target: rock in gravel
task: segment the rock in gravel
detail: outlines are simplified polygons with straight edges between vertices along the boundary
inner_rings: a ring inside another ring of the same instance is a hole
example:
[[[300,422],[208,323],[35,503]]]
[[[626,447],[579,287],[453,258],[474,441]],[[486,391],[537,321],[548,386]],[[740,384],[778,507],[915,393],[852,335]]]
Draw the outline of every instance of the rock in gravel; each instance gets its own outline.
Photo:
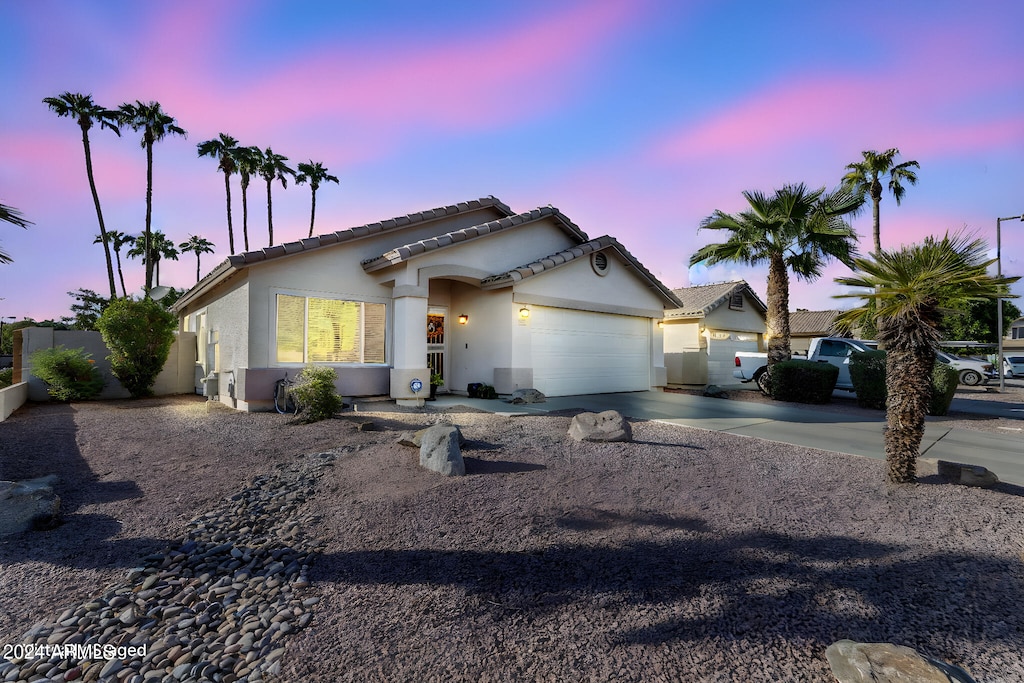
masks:
[[[510,403],[517,404],[542,403],[546,401],[546,396],[541,392],[532,388],[515,389],[510,398]]]
[[[728,393],[717,385],[709,384],[702,390],[702,395],[706,397],[721,398],[728,398]]]
[[[834,676],[839,683],[975,683],[973,678],[960,668],[924,657],[911,648],[887,643],[860,643],[844,639],[834,643],[827,648],[825,654]]]
[[[968,486],[987,488],[999,483],[998,477],[986,468],[981,466],[951,462],[939,460],[937,464],[939,475],[950,483]]]
[[[414,432],[412,431],[405,431],[400,434],[397,441],[400,445],[417,448],[421,448],[424,434],[431,428],[425,428]],[[465,445],[466,441],[457,425],[436,425],[439,426],[450,426],[454,427],[457,433],[459,447]]]
[[[447,476],[465,476],[465,466],[459,445],[460,433],[455,425],[436,424],[423,431],[421,439],[420,452],[420,466]]]
[[[568,432],[569,436],[578,441],[599,442],[627,442],[632,440],[632,433],[630,425],[620,413],[613,410],[597,413],[584,412],[573,417]]]
[[[58,479],[54,474],[49,476],[20,482],[6,481],[0,482],[0,536],[22,532],[34,528],[47,528],[53,526],[57,520],[60,508],[60,499],[52,489]]]

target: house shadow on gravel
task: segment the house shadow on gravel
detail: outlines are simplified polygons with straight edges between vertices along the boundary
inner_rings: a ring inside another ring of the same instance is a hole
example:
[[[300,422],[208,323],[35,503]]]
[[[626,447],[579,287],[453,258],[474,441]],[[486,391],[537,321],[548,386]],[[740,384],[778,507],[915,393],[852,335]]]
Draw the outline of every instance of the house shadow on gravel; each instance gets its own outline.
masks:
[[[1024,615],[1017,600],[1024,592],[1024,578],[1019,561],[1003,557],[951,553],[911,554],[905,548],[842,536],[801,538],[774,533],[723,534],[705,531],[703,520],[656,518],[634,522],[667,525],[690,537],[668,541],[599,545],[601,536],[609,526],[632,522],[616,518],[566,517],[560,525],[565,532],[556,544],[530,551],[497,551],[415,549],[341,552],[319,556],[310,576],[316,582],[375,585],[399,604],[410,586],[457,587],[466,594],[453,609],[463,614],[462,628],[472,631],[512,614],[528,623],[557,622],[576,612],[586,612],[576,639],[621,646],[734,641],[810,643],[821,650],[842,637],[864,642],[896,642],[935,654],[949,651],[951,638],[962,651],[998,643],[1013,651],[1024,651]],[[640,618],[637,614],[674,615]]]

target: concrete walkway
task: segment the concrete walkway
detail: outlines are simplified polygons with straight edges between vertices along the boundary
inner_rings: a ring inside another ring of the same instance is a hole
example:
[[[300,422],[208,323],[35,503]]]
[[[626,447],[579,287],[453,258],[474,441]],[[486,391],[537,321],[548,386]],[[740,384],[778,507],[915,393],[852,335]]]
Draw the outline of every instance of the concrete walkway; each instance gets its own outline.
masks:
[[[814,406],[794,406],[709,398],[685,394],[654,392],[635,392],[548,398],[544,404],[511,405],[503,400],[482,400],[453,395],[440,395],[433,405],[438,408],[462,405],[494,413],[521,414],[542,414],[554,411],[574,409],[596,412],[615,410],[630,418],[654,420],[696,428],[722,431],[744,436],[856,455],[884,459],[883,429],[885,425],[884,411],[868,417],[816,410]],[[1001,481],[1024,486],[1024,432],[1010,431],[1004,434],[948,427],[942,417],[928,417],[920,457],[980,465],[996,473]],[[1020,427],[1024,429],[1024,413],[1014,412],[1020,421]]]

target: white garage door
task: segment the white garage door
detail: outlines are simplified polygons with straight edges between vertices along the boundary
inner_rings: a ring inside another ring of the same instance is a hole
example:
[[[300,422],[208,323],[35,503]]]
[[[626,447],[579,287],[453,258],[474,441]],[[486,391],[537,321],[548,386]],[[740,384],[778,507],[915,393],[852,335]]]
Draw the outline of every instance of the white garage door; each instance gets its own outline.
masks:
[[[721,332],[713,332],[709,340],[708,357],[708,383],[722,385],[740,382],[731,374],[735,368],[735,353],[740,352],[758,352],[757,340],[740,340],[736,334],[731,334],[725,339],[714,338],[725,334]]]
[[[595,313],[564,309],[533,306],[530,317],[534,379],[534,387],[548,396],[555,396],[649,390],[650,386],[650,320],[646,318]]]

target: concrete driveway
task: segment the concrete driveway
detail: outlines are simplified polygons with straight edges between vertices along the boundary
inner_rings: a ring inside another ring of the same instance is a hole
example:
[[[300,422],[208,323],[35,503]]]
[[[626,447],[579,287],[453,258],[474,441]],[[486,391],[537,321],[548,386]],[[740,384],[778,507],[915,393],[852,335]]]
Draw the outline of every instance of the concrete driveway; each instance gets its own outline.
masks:
[[[496,413],[542,413],[573,409],[595,412],[615,410],[628,417],[653,420],[849,454],[884,459],[883,429],[885,425],[884,411],[869,417],[822,411],[810,405],[798,407],[787,405],[708,398],[686,394],[666,393],[652,391],[548,398],[543,404],[512,405],[502,400],[482,400],[450,395],[440,395],[434,406],[464,405]],[[980,465],[992,470],[1002,481],[1024,486],[1024,432],[1009,432],[1005,435],[950,427],[940,418],[928,418],[920,457]],[[1019,420],[1024,429],[1024,405],[1012,403],[958,400],[955,410],[971,410],[973,404],[982,404],[986,416],[998,415]]]

